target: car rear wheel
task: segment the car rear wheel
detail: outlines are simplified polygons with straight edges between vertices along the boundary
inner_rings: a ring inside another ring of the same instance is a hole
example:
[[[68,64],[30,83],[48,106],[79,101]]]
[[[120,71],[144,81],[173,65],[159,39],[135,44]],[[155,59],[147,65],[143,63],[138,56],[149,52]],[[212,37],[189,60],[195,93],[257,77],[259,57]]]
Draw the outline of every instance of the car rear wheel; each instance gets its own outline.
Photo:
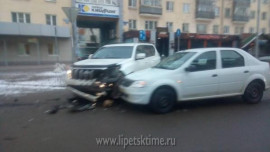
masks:
[[[251,82],[247,87],[243,96],[243,98],[245,102],[253,104],[258,103],[260,102],[263,96],[263,94],[264,90],[263,85],[258,82],[254,81],[256,82]]]
[[[176,100],[176,96],[174,91],[172,89],[165,87],[164,87],[156,90],[153,94],[151,98],[150,105],[150,107],[154,112],[159,113],[166,113],[170,112],[173,108],[175,104]]]

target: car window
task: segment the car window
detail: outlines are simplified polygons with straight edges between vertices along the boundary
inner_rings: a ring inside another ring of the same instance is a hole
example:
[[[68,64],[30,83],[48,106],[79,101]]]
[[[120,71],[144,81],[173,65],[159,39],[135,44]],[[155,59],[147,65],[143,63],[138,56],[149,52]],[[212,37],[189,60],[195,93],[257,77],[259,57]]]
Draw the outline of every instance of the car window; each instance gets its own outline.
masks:
[[[146,57],[154,56],[155,55],[155,51],[154,47],[150,45],[145,45],[147,46],[144,46],[146,54]]]
[[[241,55],[235,51],[231,50],[221,50],[222,67],[223,68],[227,68],[240,67],[245,65],[244,63],[244,59],[242,55]]]
[[[144,46],[140,45],[141,46],[137,46],[136,51],[136,55],[140,53],[146,53],[144,49]]]
[[[92,59],[122,59],[131,58],[132,54],[133,48],[132,46],[114,46],[112,47],[102,47],[98,50],[97,51],[93,56]]]
[[[136,55],[140,53],[145,53],[146,55],[146,57],[154,56],[155,54],[155,50],[153,46],[149,45],[141,45],[137,47],[136,51]]]
[[[206,52],[200,55],[194,60],[193,61],[191,64],[192,65],[196,68],[195,69],[194,71],[198,71],[211,70],[216,69],[216,51],[208,51],[210,52]]]
[[[160,63],[153,67],[153,68],[157,68],[170,70],[174,70],[180,67],[194,55],[197,53],[194,52],[178,52],[162,60]]]

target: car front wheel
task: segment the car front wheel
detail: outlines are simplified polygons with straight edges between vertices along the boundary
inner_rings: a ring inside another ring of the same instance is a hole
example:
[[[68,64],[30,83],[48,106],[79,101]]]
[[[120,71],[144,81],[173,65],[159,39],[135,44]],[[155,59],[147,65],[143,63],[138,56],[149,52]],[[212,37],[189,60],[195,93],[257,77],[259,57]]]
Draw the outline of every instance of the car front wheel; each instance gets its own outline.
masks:
[[[245,102],[253,104],[258,103],[260,102],[263,96],[263,92],[264,90],[263,85],[257,82],[251,82],[247,87],[243,96],[243,98]]]
[[[153,94],[150,103],[150,107],[154,112],[159,113],[165,113],[170,112],[173,108],[175,104],[176,100],[176,96],[174,90],[171,89],[166,87],[165,87],[157,89]]]

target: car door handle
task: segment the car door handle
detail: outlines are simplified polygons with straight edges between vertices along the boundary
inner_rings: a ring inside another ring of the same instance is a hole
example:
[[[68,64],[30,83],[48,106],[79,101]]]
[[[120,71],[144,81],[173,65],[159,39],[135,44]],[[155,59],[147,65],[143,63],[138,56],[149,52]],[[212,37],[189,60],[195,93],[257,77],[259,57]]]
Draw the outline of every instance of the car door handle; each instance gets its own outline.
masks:
[[[247,70],[245,71],[243,72],[245,73],[249,73],[249,71]]]
[[[217,77],[218,75],[217,74],[213,74],[212,77]]]

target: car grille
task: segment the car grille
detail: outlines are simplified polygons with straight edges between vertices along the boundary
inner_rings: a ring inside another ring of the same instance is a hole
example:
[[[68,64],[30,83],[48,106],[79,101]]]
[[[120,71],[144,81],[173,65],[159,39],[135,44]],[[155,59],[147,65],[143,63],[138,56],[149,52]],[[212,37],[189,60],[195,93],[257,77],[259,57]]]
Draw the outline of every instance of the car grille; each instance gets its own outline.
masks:
[[[120,83],[120,85],[124,86],[125,87],[129,87],[134,81],[127,79],[124,78]]]
[[[89,69],[73,69],[72,72],[72,78],[74,79],[87,80],[92,79],[94,75],[94,71]]]

